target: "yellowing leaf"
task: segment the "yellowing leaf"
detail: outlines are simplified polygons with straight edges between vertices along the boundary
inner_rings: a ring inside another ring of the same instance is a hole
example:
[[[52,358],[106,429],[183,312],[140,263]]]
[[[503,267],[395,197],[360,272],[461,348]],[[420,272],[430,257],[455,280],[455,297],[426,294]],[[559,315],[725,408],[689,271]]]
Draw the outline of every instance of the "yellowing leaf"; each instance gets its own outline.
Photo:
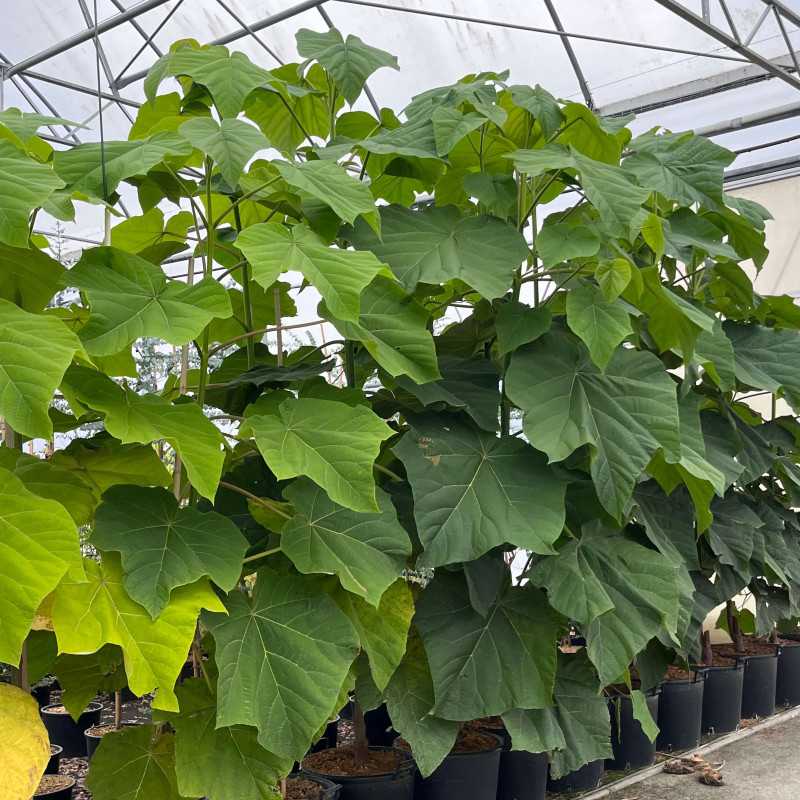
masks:
[[[0,750],[3,767],[3,800],[30,800],[41,778],[50,756],[50,745],[47,732],[40,718],[37,704],[31,695],[14,686],[0,683]]]

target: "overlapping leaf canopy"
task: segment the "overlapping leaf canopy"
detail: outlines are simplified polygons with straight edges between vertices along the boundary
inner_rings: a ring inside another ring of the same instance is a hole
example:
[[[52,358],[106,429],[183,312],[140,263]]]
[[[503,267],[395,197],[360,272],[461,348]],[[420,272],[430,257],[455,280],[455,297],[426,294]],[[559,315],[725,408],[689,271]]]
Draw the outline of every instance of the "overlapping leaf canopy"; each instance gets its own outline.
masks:
[[[555,776],[608,755],[609,722],[603,687],[656,672],[654,649],[697,659],[699,624],[709,607],[748,585],[757,599],[759,633],[800,618],[800,430],[794,417],[763,418],[746,400],[764,392],[800,411],[800,316],[791,298],[759,296],[751,281],[764,262],[766,209],[723,192],[723,174],[733,154],[698,136],[655,129],[633,139],[626,125],[492,71],[423,92],[402,112],[351,110],[375,70],[398,67],[394,57],[349,35],[303,30],[297,36],[304,62],[269,71],[227,48],[180,41],[154,65],[129,140],[54,151],[34,134],[46,120],[14,111],[0,118],[0,414],[15,433],[0,452],[0,659],[15,665],[45,639],[73,713],[101,687],[155,693],[161,724],[110,735],[92,764],[89,783],[97,799],[204,796],[212,800],[265,800],[354,691],[386,707],[426,775],[447,755],[464,720],[501,714],[517,750],[550,751]],[[71,220],[76,202],[114,202],[123,182],[137,189],[140,211],[111,229],[107,246],[88,248],[69,270],[44,254],[30,233],[36,209]],[[334,340],[296,342],[282,330],[299,291],[319,301],[318,314],[338,331]],[[184,347],[165,383],[142,390],[130,349],[145,338],[164,354]],[[37,453],[55,432],[57,451],[41,459],[10,448],[30,438]],[[203,675],[175,687],[190,647]],[[167,259],[192,256],[192,279],[177,278]],[[586,638],[584,651],[558,652],[570,629]],[[25,735],[34,772],[40,763],[35,731]],[[513,580],[507,561],[521,552],[525,567]],[[157,93],[173,77],[180,91]]]

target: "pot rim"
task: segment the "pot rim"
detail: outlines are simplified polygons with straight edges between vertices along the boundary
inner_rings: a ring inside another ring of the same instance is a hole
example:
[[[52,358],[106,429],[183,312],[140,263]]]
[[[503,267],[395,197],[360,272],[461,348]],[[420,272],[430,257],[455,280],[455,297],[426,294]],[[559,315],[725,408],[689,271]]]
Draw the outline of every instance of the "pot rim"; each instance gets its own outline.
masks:
[[[91,701],[81,713],[81,715],[99,710],[102,710],[102,703],[95,701]],[[63,707],[63,703],[51,703],[41,708],[39,713],[48,713],[52,715],[61,716],[61,712],[54,712],[49,710],[54,707],[59,706]],[[71,717],[68,711],[64,711],[66,715]]]

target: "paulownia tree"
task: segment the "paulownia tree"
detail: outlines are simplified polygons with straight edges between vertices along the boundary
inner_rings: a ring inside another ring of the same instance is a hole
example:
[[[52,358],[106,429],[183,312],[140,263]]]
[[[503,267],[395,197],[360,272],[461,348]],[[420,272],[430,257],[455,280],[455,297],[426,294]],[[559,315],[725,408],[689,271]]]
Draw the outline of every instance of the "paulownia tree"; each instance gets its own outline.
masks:
[[[583,105],[557,100],[543,88],[509,84],[507,73],[482,73],[420,94],[399,114],[354,109],[371,73],[398,65],[391,55],[340,33],[301,30],[296,37],[304,62],[269,71],[222,47],[179,41],[151,70],[129,139],[55,151],[35,134],[49,119],[11,109],[0,114],[0,412],[10,431],[0,455],[0,661],[58,675],[68,709],[77,714],[98,689],[153,693],[154,723],[107,734],[92,764],[88,783],[97,800],[130,797],[230,800],[267,799],[354,690],[363,710],[383,702],[426,775],[448,754],[463,721],[500,714],[519,750],[549,751],[556,776],[611,752],[604,686],[655,672],[664,651],[699,658],[699,624],[707,609],[748,585],[759,599],[759,631],[798,616],[797,425],[793,417],[763,419],[746,401],[750,393],[770,393],[800,411],[800,313],[790,298],[758,296],[751,280],[766,259],[764,208],[722,191],[731,152],[701,137],[655,129],[632,138],[627,119],[598,117]],[[32,225],[39,210],[69,222],[76,203],[104,204],[113,217],[121,184],[135,187],[141,212],[110,226],[106,245],[88,248],[69,270],[48,256]],[[318,316],[339,331],[334,341],[285,348],[283,319],[294,316],[297,292],[319,295]],[[158,391],[136,391],[132,346],[143,339],[183,353]],[[70,432],[74,438],[44,459],[24,453],[20,444]],[[507,557],[516,550],[528,553],[523,578],[512,582]],[[586,649],[564,654],[557,645],[573,629],[585,636]],[[28,725],[1,697],[3,732]],[[433,576],[424,588],[403,579],[409,566]],[[190,651],[197,677],[176,683]]]

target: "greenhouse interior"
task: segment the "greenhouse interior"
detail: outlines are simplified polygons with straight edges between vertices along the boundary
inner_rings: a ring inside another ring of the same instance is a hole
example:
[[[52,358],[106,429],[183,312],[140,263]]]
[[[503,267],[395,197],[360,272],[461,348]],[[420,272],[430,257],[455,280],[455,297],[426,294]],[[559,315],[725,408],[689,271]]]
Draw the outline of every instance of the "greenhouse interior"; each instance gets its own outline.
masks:
[[[0,63],[0,800],[684,800],[800,798],[800,268],[800,35],[800,0],[51,0],[1,1]]]

